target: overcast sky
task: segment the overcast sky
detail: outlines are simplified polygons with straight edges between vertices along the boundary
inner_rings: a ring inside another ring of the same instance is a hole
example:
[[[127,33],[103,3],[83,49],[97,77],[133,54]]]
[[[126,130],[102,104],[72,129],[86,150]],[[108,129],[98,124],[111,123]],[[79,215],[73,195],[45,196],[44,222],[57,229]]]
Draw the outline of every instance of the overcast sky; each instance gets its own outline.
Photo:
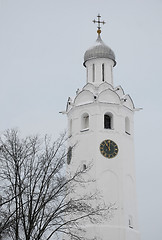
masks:
[[[96,26],[92,21],[99,12],[106,23],[102,28],[102,39],[115,52],[117,64],[114,69],[114,86],[121,85],[126,93],[130,94],[137,108],[142,106],[143,110],[135,114],[135,140],[138,205],[141,240],[162,240],[162,113],[162,0],[63,0],[0,0],[0,93],[1,114],[0,121],[0,133],[9,128],[18,127],[24,135],[39,133],[41,134],[48,133],[56,136],[66,128],[66,116],[58,113],[65,109],[67,98],[75,95],[76,88],[82,88],[86,82],[86,72],[82,64],[85,51],[96,41]]]

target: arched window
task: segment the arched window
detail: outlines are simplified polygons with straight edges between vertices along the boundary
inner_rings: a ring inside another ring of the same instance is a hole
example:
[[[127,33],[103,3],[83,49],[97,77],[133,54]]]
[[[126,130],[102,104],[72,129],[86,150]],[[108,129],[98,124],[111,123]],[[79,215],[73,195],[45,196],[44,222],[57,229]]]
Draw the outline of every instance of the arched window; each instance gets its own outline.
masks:
[[[89,129],[89,114],[88,113],[84,113],[82,116],[81,123],[82,130],[87,129]]]
[[[69,129],[69,137],[72,136],[72,119],[70,120]]]
[[[129,134],[130,136],[130,121],[128,117],[126,117],[125,120],[125,133]]]
[[[107,129],[112,129],[113,127],[113,115],[110,113],[106,113],[104,116],[104,128]]]

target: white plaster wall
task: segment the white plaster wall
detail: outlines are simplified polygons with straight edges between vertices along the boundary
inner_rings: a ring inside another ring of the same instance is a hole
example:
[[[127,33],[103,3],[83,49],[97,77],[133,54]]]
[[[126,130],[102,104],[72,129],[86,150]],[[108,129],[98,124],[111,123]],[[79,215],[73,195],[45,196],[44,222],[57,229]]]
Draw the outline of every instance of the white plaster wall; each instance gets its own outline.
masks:
[[[112,70],[114,63],[111,59],[103,58],[99,58],[97,59],[93,59],[86,62],[87,74],[87,81],[88,83],[99,84],[103,83],[102,78],[102,64],[104,64],[104,70],[105,76],[104,81],[112,85],[113,85],[113,75]],[[93,63],[95,67],[95,79],[93,82]]]
[[[134,153],[133,128],[133,111],[124,106],[117,100],[115,95],[111,95],[112,103],[110,103],[110,94],[107,93],[108,98],[104,97],[106,102],[98,102],[98,100],[90,103],[82,104],[73,107],[68,114],[68,120],[72,119],[72,135],[69,139],[69,146],[77,145],[73,148],[72,160],[68,170],[73,171],[81,164],[93,161],[93,167],[89,174],[96,179],[95,188],[100,190],[106,204],[115,203],[117,208],[111,221],[108,221],[102,225],[96,226],[97,230],[96,231],[101,233],[103,239],[124,240],[139,240],[138,226],[137,221],[136,196],[135,171]],[[118,155],[114,158],[108,159],[101,155],[99,147],[101,142],[106,139],[112,139],[118,146],[119,150]],[[104,115],[107,111],[113,114],[113,129],[104,129]],[[81,125],[81,116],[85,112],[89,114],[89,128],[82,132]],[[128,117],[130,121],[130,129],[131,135],[125,134],[125,117]],[[128,220],[130,214],[133,218],[133,229],[129,229]],[[95,226],[87,226],[89,234],[94,227]]]

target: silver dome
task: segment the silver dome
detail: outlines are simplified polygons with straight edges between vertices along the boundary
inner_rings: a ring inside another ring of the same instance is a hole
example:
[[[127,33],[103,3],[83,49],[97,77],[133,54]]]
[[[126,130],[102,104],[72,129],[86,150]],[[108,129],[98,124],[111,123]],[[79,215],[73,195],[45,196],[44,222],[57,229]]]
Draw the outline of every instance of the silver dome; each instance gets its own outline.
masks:
[[[114,52],[106,45],[105,45],[100,36],[101,35],[99,35],[96,41],[96,44],[92,47],[87,50],[84,55],[84,61],[83,65],[85,66],[86,61],[93,59],[100,58],[106,58],[110,59],[114,61],[114,66],[116,65],[115,56]]]

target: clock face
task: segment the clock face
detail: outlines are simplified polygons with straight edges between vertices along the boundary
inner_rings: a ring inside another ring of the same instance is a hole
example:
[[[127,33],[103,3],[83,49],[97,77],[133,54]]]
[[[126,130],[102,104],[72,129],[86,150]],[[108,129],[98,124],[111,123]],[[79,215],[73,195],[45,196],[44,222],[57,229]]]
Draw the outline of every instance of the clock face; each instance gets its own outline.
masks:
[[[118,153],[118,147],[116,143],[111,140],[107,139],[108,140],[104,140],[100,145],[100,151],[103,156],[107,158],[111,158],[115,157]]]

